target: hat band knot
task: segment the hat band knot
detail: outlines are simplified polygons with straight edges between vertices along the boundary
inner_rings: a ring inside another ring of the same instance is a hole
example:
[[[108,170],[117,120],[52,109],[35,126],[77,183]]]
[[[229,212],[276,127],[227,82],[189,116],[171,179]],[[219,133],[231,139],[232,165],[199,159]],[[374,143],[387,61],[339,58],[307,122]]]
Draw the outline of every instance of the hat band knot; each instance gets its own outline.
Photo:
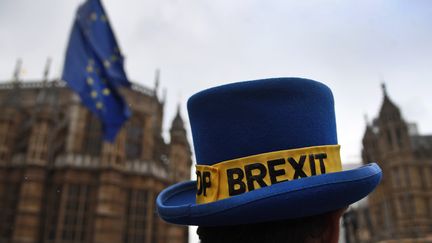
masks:
[[[197,204],[209,203],[241,194],[282,182],[318,175],[335,172],[342,171],[340,155],[340,145],[326,145],[270,152],[221,162],[210,166],[200,165],[196,165],[197,187],[196,200]]]

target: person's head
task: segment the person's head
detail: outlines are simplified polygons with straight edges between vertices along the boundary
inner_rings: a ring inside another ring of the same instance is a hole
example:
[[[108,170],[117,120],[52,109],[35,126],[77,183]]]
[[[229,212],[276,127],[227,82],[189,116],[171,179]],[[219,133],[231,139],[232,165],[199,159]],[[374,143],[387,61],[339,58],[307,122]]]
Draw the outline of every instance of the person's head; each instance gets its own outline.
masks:
[[[251,224],[246,224],[230,226],[198,227],[197,233],[202,243],[264,243],[287,243],[291,242],[298,243],[334,243],[338,242],[339,234],[339,220],[345,209],[342,209],[314,216],[300,218]]]
[[[279,238],[296,238],[284,242],[336,242],[341,210],[350,204],[363,198],[377,186],[381,178],[381,170],[375,163],[348,171],[342,171],[337,139],[333,95],[328,87],[315,81],[298,78],[277,78],[272,79],[241,82],[221,86],[202,91],[192,96],[187,103],[197,163],[196,170],[197,180],[177,184],[164,190],[157,198],[157,208],[162,219],[171,223],[200,226],[198,232],[204,243],[213,242],[226,242],[229,237],[237,240],[231,242],[281,242]]]

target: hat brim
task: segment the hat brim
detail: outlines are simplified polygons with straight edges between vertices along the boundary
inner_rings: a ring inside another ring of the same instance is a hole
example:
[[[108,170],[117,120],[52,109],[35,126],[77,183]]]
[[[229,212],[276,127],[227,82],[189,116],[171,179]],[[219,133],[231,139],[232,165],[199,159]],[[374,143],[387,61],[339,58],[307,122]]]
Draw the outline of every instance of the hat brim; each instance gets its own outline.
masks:
[[[261,222],[303,217],[320,214],[345,207],[363,198],[376,188],[382,178],[382,171],[375,162],[356,169],[314,176],[280,183],[218,201],[204,204],[196,204],[196,181],[190,181],[176,184],[163,190],[157,197],[157,205],[159,216],[166,221],[174,224],[208,226],[247,224]]]

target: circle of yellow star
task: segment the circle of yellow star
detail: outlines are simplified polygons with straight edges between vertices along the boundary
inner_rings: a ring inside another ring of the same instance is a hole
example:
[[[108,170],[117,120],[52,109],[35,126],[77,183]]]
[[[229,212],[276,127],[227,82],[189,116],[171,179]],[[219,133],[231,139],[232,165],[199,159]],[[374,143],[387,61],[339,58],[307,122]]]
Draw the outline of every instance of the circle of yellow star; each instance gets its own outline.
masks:
[[[103,105],[102,102],[97,102],[96,105],[97,110],[98,109],[102,109]]]
[[[89,65],[86,67],[87,72],[89,72],[89,73],[94,71],[93,66]]]
[[[91,20],[96,21],[97,19],[97,15],[94,11],[93,14],[92,12],[90,16]]]
[[[110,90],[108,88],[104,88],[102,92],[104,95],[108,96],[110,94]]]
[[[111,66],[111,62],[110,64],[109,60],[104,60],[104,62],[103,63],[106,68],[109,68]]]
[[[93,78],[89,77],[87,78],[87,82],[89,85],[93,85],[94,81]]]
[[[91,94],[92,97],[95,98],[97,97],[97,92],[96,91],[92,91]]]

